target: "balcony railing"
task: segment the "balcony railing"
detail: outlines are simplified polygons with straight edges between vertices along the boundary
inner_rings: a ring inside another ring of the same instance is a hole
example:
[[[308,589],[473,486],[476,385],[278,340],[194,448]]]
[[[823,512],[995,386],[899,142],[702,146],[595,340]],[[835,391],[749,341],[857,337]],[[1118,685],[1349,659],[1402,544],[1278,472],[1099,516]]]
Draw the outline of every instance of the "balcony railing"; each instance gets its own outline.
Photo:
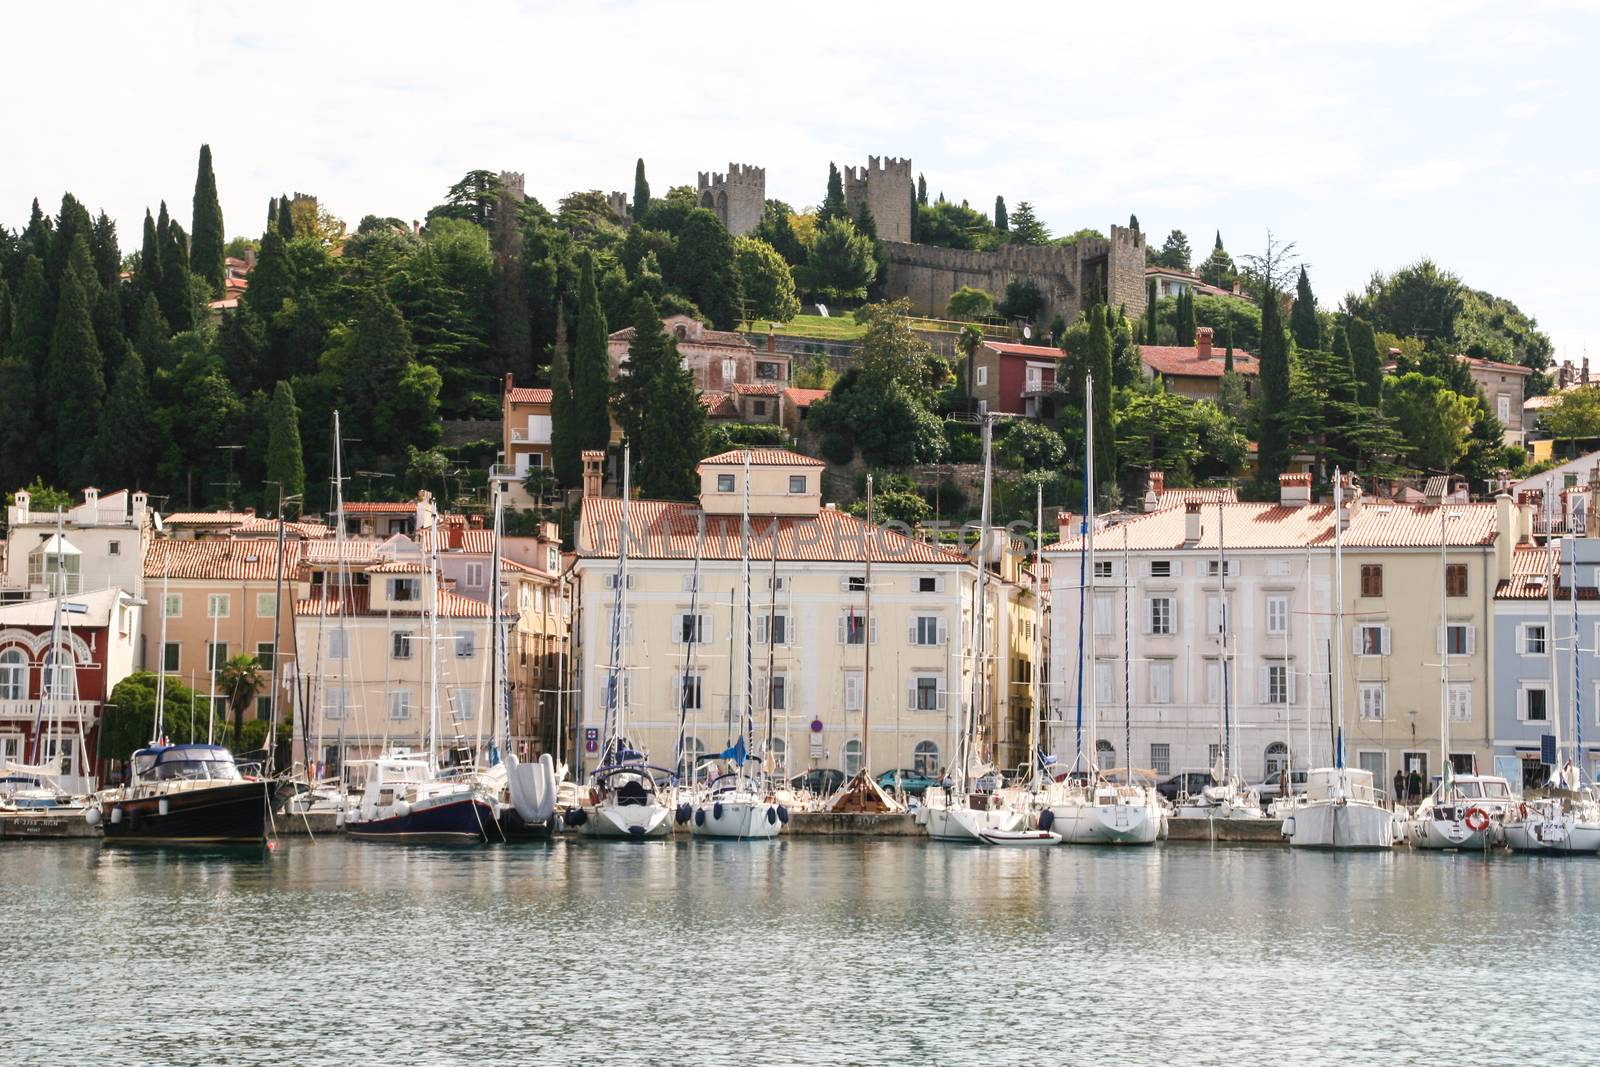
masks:
[[[53,717],[61,722],[80,722],[87,725],[95,721],[98,703],[91,701],[64,701],[53,707],[47,702],[41,711],[39,702],[34,700],[0,700],[0,720],[24,720],[31,723],[37,718],[46,723]]]

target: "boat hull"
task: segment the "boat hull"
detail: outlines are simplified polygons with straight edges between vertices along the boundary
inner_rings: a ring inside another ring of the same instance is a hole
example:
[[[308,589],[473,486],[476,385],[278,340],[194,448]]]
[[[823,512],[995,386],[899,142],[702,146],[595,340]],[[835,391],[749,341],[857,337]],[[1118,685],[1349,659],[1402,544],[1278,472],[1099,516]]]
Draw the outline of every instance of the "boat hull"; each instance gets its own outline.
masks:
[[[926,809],[926,829],[930,840],[959,843],[985,843],[984,833],[1010,833],[1025,829],[1026,818],[1024,813],[1004,808],[989,809],[964,807]]]
[[[1418,815],[1408,822],[1408,840],[1413,848],[1428,850],[1483,850],[1492,846],[1495,840],[1492,823],[1479,831],[1473,829],[1460,820],[1436,818]]]
[[[499,838],[494,807],[481,797],[462,797],[435,804],[414,806],[406,812],[377,817],[362,817],[358,811],[347,816],[344,828],[347,835],[358,840],[379,841],[408,844],[478,844]]]
[[[1061,835],[1063,841],[1069,844],[1143,845],[1153,844],[1160,836],[1162,820],[1161,811],[1145,805],[1117,804],[1096,805],[1086,804],[1055,805],[1049,808],[1052,818],[1049,829]]]
[[[1283,833],[1292,847],[1305,848],[1352,850],[1390,850],[1395,842],[1395,828],[1392,813],[1372,804],[1343,802],[1322,802],[1302,804],[1284,819]]]
[[[1578,822],[1568,819],[1531,819],[1506,824],[1503,828],[1507,846],[1517,852],[1536,854],[1594,854],[1600,851],[1600,824]]]
[[[103,801],[104,814],[101,823],[106,844],[200,845],[265,843],[268,824],[269,783],[262,781],[244,781],[223,785],[173,791],[162,795]]]
[[[697,837],[731,839],[769,839],[778,836],[783,824],[779,816],[777,803],[762,800],[736,799],[735,800],[703,801],[695,805],[690,822],[691,833]]]
[[[661,804],[624,804],[601,803],[585,809],[587,817],[578,829],[583,836],[592,838],[625,839],[657,838],[668,836],[672,830],[671,809]]]

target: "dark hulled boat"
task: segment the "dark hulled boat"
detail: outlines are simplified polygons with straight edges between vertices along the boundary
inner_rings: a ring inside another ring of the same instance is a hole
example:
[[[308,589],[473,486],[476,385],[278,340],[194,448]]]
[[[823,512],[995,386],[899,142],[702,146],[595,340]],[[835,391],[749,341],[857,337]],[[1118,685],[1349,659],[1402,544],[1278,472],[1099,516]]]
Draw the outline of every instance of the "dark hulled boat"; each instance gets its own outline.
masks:
[[[182,744],[145,748],[134,752],[129,785],[100,793],[87,818],[102,825],[107,843],[130,844],[264,844],[268,826],[269,782],[243,776],[226,747],[201,744]]]

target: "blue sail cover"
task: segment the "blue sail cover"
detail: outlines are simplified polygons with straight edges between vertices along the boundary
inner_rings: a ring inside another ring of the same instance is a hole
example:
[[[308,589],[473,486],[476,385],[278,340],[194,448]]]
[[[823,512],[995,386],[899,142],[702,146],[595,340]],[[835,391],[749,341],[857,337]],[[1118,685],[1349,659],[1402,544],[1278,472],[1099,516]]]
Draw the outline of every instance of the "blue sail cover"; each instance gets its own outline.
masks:
[[[741,765],[747,760],[748,751],[744,737],[742,735],[735,744],[723,751],[720,758],[732,760]]]

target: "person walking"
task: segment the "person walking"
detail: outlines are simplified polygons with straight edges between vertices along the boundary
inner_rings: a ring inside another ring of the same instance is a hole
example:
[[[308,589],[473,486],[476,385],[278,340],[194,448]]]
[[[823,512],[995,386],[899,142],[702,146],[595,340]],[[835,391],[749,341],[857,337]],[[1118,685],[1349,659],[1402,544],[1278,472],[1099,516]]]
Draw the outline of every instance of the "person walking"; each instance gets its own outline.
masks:
[[[1419,767],[1413,766],[1408,778],[1409,796],[1412,803],[1420,802],[1422,796],[1423,780]]]
[[[1393,781],[1393,794],[1396,805],[1405,804],[1407,797],[1407,779],[1403,769],[1397,769]]]

